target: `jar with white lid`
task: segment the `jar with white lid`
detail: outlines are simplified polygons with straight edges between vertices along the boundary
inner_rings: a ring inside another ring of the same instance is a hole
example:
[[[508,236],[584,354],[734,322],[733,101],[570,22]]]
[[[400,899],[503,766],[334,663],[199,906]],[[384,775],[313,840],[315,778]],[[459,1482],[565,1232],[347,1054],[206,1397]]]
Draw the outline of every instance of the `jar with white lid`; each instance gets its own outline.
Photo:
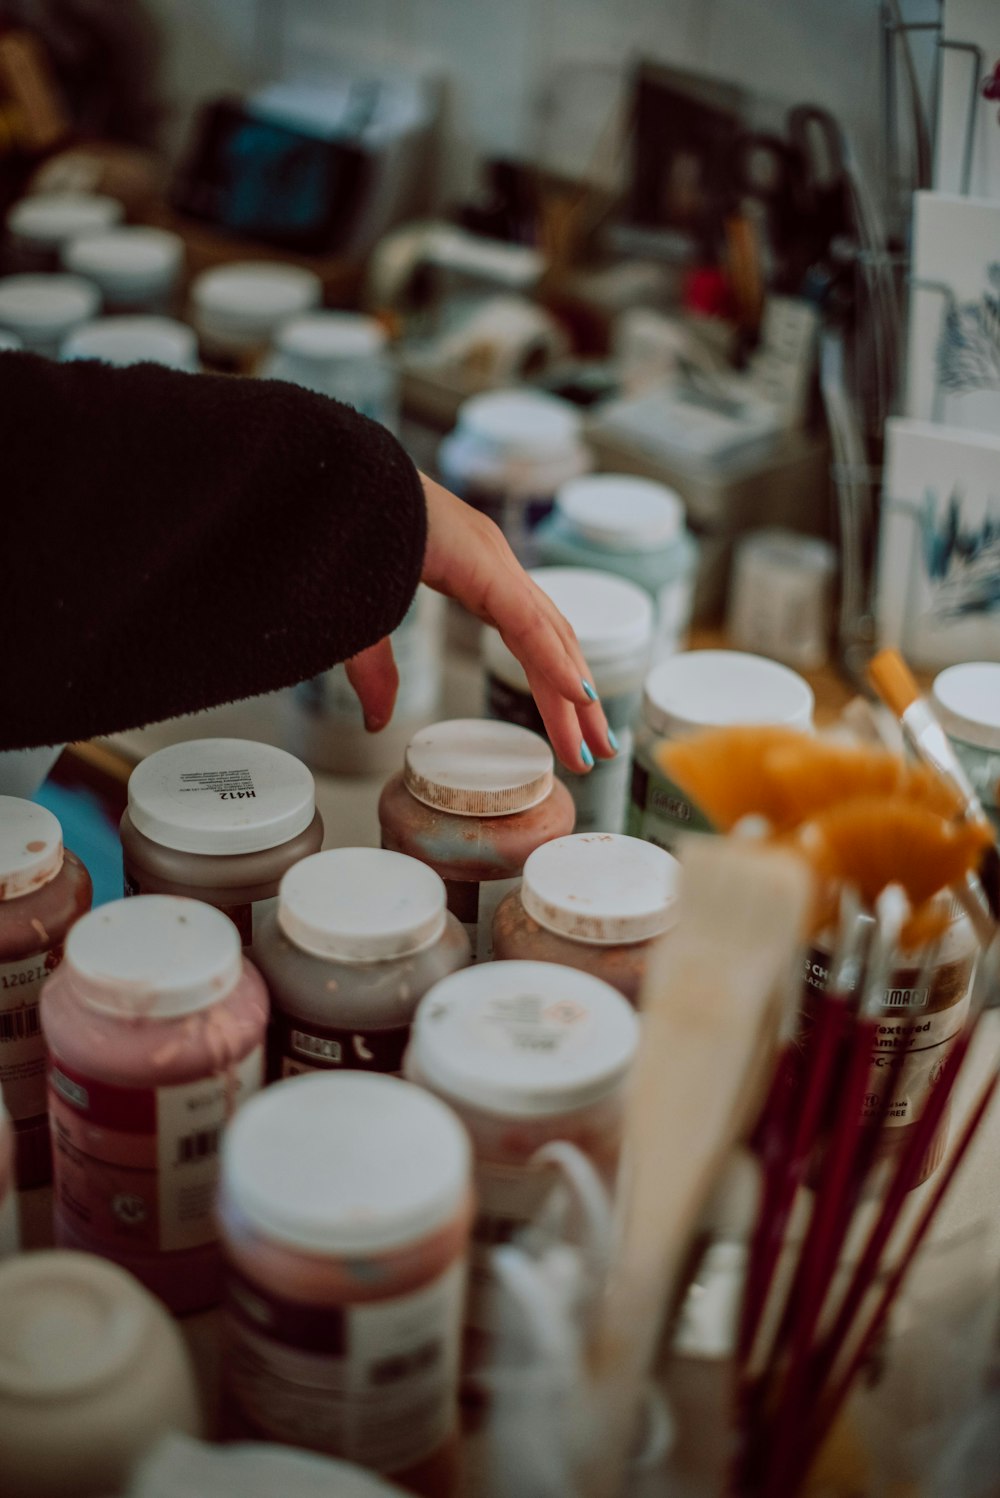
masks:
[[[198,1435],[200,1422],[194,1373],[178,1327],[162,1305],[121,1268],[91,1254],[41,1250],[0,1263],[0,1469],[4,1498],[103,1498],[123,1490],[134,1463],[168,1431]]]
[[[142,362],[150,362],[189,372],[198,372],[197,338],[192,329],[185,324],[166,317],[118,315],[99,319],[82,326],[63,343],[60,356],[63,361],[95,359],[122,368]]]
[[[577,775],[560,765],[555,770],[574,798],[577,832],[622,832],[626,818],[632,737],[648,666],[654,623],[653,605],[647,592],[623,577],[584,568],[551,567],[535,569],[530,576],[555,604],[574,629],[610,728],[618,741],[618,753],[612,760],[599,760],[587,775]],[[486,671],[486,709],[490,717],[544,733],[544,725],[522,667],[493,628],[484,632],[483,654]]]
[[[45,986],[40,1011],[49,1059],[49,1105],[54,1151],[56,1243],[101,1254],[129,1269],[176,1312],[202,1309],[218,1301],[221,1285],[214,1201],[221,1135],[236,1109],[262,1085],[268,1002],[263,980],[243,957],[235,927],[220,912],[196,900],[150,895],[103,905],[72,927],[62,966]]]
[[[144,311],[149,312],[169,312],[175,298],[183,270],[185,247],[181,235],[154,227],[139,225],[119,227],[74,238],[62,246],[62,261],[66,270],[91,280],[99,287],[107,310],[114,312]]]
[[[122,1498],[242,1498],[314,1498],[405,1498],[404,1490],[357,1466],[313,1453],[262,1442],[230,1442],[222,1445],[173,1434],[163,1437],[134,1470]]]
[[[0,1097],[0,1259],[17,1251],[20,1237],[17,1204],[17,1187],[15,1175],[14,1134],[12,1121]]]
[[[488,959],[492,949],[492,920],[498,904],[519,880],[527,856],[540,844],[573,831],[574,809],[570,794],[555,777],[552,751],[541,737],[517,726],[476,719],[461,719],[435,724],[415,735],[407,747],[403,772],[389,779],[378,802],[382,847],[429,864],[445,881],[449,909],[467,929],[476,959]]]
[[[505,898],[494,917],[493,942],[494,958],[557,963],[591,973],[614,987],[633,1004],[637,1004],[652,947],[676,919],[680,869],[677,859],[649,842],[617,834],[582,833],[556,839],[535,850],[526,861],[520,887]]]
[[[488,1253],[536,1217],[553,1183],[552,1171],[531,1161],[541,1146],[557,1141],[569,1142],[585,1154],[610,1186],[614,1180],[620,1152],[626,1084],[639,1040],[639,1024],[634,1010],[616,989],[585,972],[545,962],[509,961],[474,967],[445,979],[427,994],[418,1009],[404,1065],[406,1077],[440,1096],[463,1120],[473,1143],[477,1209],[466,1322],[474,1333],[494,1330],[495,1305]]]
[[[451,1110],[423,1091],[395,1078],[356,1072],[295,1077],[267,1090],[242,1111],[224,1140],[219,1211],[227,1263],[224,1380],[235,1417],[231,1433],[276,1440],[345,1458],[400,1478],[420,1491],[445,1491],[455,1454],[457,1377],[468,1242],[473,1207],[469,1137]]]
[[[627,831],[673,852],[681,835],[690,831],[713,832],[712,826],[688,795],[667,777],[655,758],[657,744],[710,729],[732,726],[772,725],[811,731],[814,702],[812,687],[796,672],[769,659],[734,651],[704,650],[681,653],[658,664],[648,675],[643,692],[642,718],[635,734]]]
[[[191,896],[222,909],[238,927],[244,946],[252,946],[256,925],[277,897],[280,881],[287,869],[302,858],[321,849],[324,826],[315,805],[315,785],[310,771],[293,755],[269,745],[242,739],[197,739],[166,747],[148,756],[132,771],[128,788],[128,806],[120,821],[125,894],[152,893]]]
[[[783,527],[770,527],[745,534],[735,545],[726,622],[728,637],[742,650],[755,652],[799,669],[819,669],[829,656],[833,601],[832,593],[837,561],[834,546],[819,537],[803,535]]]
[[[932,699],[935,710],[967,775],[996,831],[1000,836],[1000,662],[969,662],[949,667],[937,675],[933,684]]]
[[[284,380],[341,401],[395,433],[399,424],[399,398],[397,373],[389,355],[387,333],[378,319],[355,313],[321,310],[290,319],[275,330],[273,350],[260,371],[264,377]]]
[[[381,849],[343,848],[316,853],[293,866],[282,879],[277,907],[263,921],[253,954],[272,1000],[269,1069],[272,1080],[319,1069],[360,1070],[400,1074],[415,1006],[430,986],[471,961],[470,939],[458,919],[447,911],[445,884],[432,868],[407,856]]]
[[[295,264],[265,261],[248,261],[219,266],[201,272],[190,285],[191,321],[198,332],[204,357],[223,364],[234,361],[243,365],[264,354],[281,324],[322,304],[323,287],[319,276]]]
[[[653,599],[656,614],[651,661],[682,649],[690,625],[698,546],[685,524],[685,508],[679,495],[666,485],[629,474],[587,474],[559,487],[553,513],[538,530],[538,558],[544,566],[584,567],[621,575],[644,589]]]
[[[125,215],[122,204],[112,197],[86,192],[61,191],[32,194],[15,202],[6,214],[6,227],[17,268],[26,271],[50,272],[58,269],[60,252],[63,246],[75,237],[109,229],[120,223]]]
[[[101,300],[98,288],[89,280],[69,274],[43,275],[23,274],[0,278],[0,327],[16,334],[25,350],[56,359],[65,340],[80,327],[94,318],[100,310]]]
[[[60,823],[49,809],[17,797],[0,796],[0,1095],[13,1123],[17,1183],[21,1189],[47,1184],[52,1174],[47,1104],[46,1053],[38,1012],[42,985],[62,961],[64,941],[72,925],[91,908],[92,882],[81,860],[64,848]]]

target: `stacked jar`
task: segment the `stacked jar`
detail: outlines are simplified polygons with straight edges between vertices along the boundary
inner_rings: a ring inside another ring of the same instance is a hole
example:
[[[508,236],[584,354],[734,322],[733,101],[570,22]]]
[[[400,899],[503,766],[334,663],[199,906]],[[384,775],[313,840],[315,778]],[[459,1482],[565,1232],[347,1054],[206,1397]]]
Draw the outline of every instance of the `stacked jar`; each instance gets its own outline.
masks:
[[[63,265],[67,271],[92,281],[100,290],[106,311],[112,313],[168,313],[173,309],[184,264],[184,242],[180,235],[150,226],[126,226],[83,235],[68,242],[62,250]]]
[[[85,192],[46,192],[28,195],[16,202],[7,212],[6,226],[11,248],[12,268],[24,272],[52,272],[59,268],[61,248],[76,237],[109,229],[120,223],[124,216],[123,205],[114,198]]]
[[[272,352],[260,370],[263,377],[284,380],[340,401],[396,433],[399,423],[398,375],[389,354],[386,330],[375,318],[352,313],[321,310],[290,319],[276,330]]]
[[[22,274],[0,278],[0,329],[15,334],[24,350],[57,359],[64,341],[98,315],[100,308],[100,293],[94,284],[80,277],[66,274],[46,275]]]
[[[587,775],[578,775],[560,766],[557,772],[574,798],[577,831],[622,832],[626,815],[633,727],[639,709],[653,635],[653,607],[648,594],[634,583],[607,573],[577,568],[538,568],[530,575],[556,605],[574,629],[619,752],[613,760],[600,760]],[[523,668],[494,629],[485,633],[486,706],[489,716],[543,733],[544,727]]]
[[[199,336],[202,356],[211,367],[241,371],[252,370],[266,352],[281,324],[322,304],[323,282],[312,272],[294,264],[264,261],[245,261],[213,267],[200,273],[190,285],[191,321]]]
[[[91,359],[120,367],[127,367],[144,361],[190,372],[198,371],[197,339],[192,329],[182,323],[161,316],[116,316],[87,323],[70,336],[62,345],[61,357],[64,362]]]

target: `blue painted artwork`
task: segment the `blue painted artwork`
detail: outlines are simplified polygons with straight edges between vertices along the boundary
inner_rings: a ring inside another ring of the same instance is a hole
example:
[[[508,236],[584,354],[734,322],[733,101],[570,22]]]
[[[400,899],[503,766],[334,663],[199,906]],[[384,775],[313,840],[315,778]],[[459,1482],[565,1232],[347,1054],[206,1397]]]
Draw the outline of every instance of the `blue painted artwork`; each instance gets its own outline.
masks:
[[[986,272],[990,288],[978,300],[961,304],[950,293],[947,298],[937,353],[938,383],[943,390],[956,394],[985,389],[1000,389],[1000,262],[992,262]]]
[[[931,613],[941,619],[1000,614],[1000,500],[991,499],[982,519],[973,524],[963,523],[961,490],[953,488],[944,504],[936,491],[926,488],[919,516],[922,553],[927,577],[932,589]]]

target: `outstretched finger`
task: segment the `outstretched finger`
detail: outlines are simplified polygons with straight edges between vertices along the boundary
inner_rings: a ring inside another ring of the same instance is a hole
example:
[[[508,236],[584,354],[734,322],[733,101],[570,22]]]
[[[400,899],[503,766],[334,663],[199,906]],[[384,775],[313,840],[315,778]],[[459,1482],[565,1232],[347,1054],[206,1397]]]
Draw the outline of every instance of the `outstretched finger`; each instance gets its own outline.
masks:
[[[399,680],[390,639],[386,637],[345,662],[346,673],[362,707],[366,729],[370,732],[377,732],[389,724],[395,703]]]

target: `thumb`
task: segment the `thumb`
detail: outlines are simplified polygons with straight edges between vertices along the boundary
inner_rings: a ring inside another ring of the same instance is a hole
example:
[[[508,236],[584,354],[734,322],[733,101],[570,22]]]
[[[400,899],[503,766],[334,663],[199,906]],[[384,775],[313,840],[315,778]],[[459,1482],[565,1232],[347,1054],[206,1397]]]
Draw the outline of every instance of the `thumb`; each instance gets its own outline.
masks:
[[[346,673],[362,707],[366,729],[370,732],[377,732],[386,726],[391,719],[399,682],[390,639],[386,637],[345,662]]]

